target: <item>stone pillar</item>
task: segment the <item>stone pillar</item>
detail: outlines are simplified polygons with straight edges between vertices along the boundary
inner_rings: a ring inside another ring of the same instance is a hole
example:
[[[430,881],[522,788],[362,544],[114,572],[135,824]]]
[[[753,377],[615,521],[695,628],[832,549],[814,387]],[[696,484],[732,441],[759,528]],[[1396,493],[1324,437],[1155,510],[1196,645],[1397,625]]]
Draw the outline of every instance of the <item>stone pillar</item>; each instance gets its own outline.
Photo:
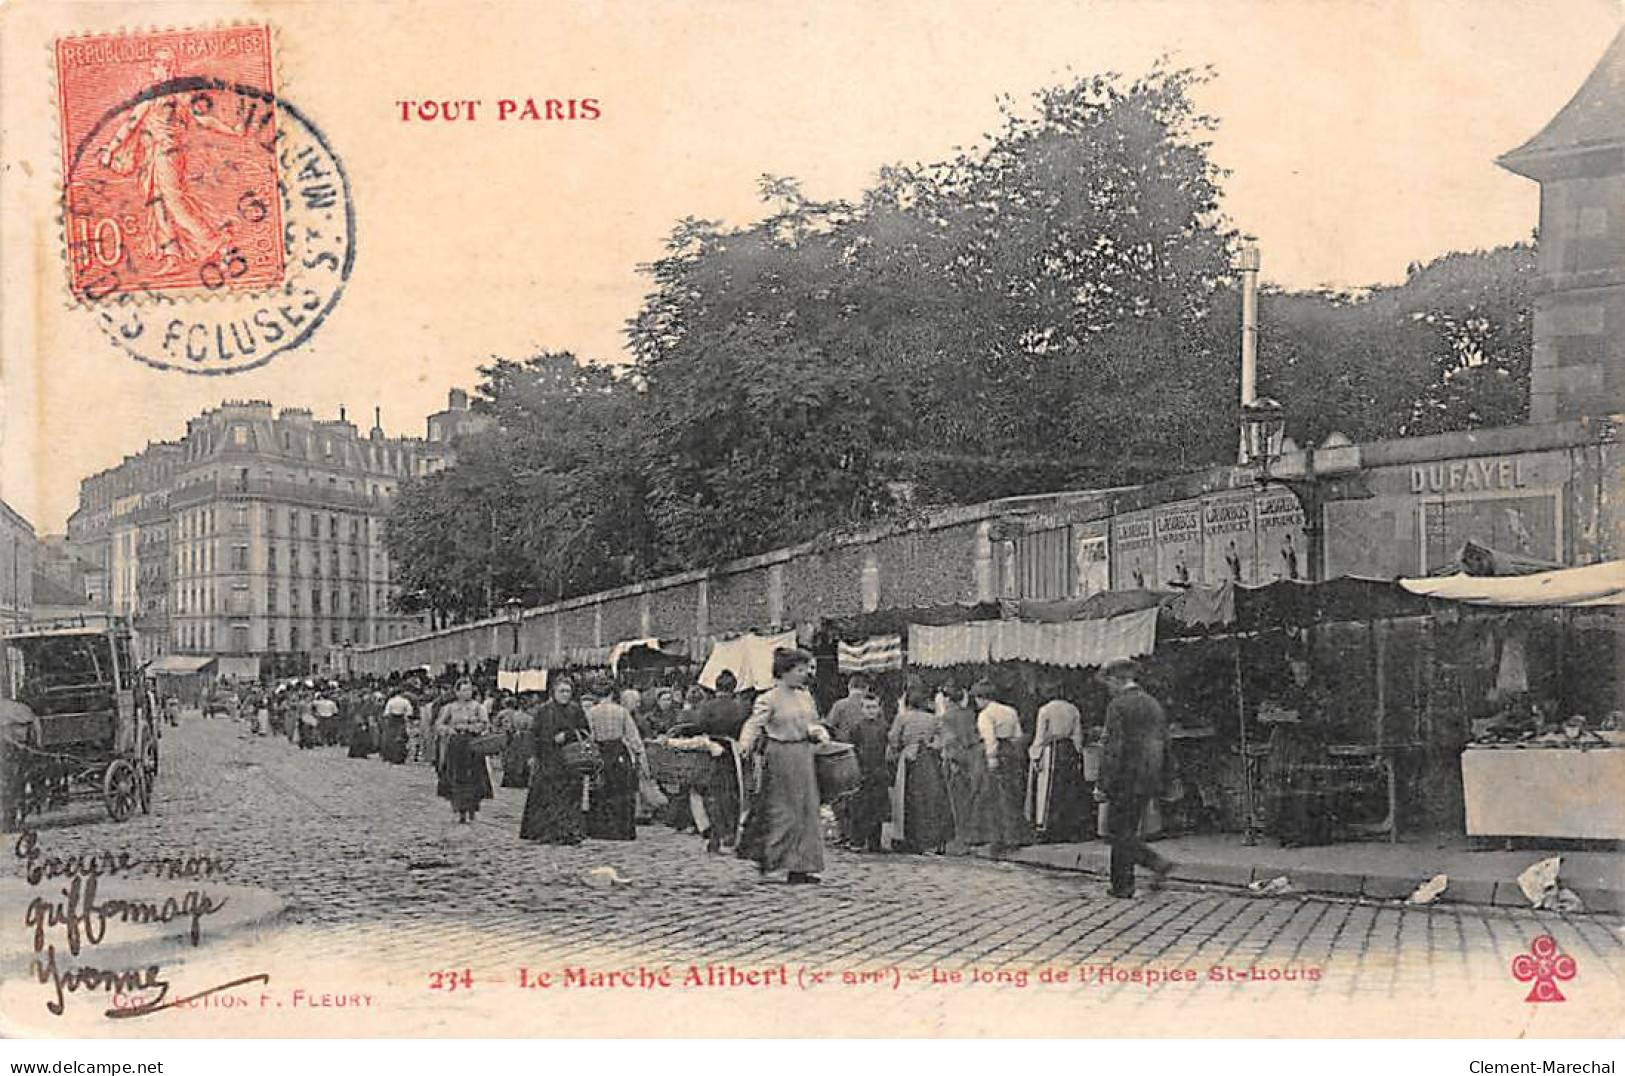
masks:
[[[782,562],[771,565],[768,570],[767,589],[767,623],[774,626],[782,625],[785,621],[784,597],[785,589],[785,566]]]
[[[997,597],[997,586],[992,537],[992,521],[984,520],[978,525],[975,533],[973,555],[974,559],[976,587],[975,599],[978,603],[995,601]]]

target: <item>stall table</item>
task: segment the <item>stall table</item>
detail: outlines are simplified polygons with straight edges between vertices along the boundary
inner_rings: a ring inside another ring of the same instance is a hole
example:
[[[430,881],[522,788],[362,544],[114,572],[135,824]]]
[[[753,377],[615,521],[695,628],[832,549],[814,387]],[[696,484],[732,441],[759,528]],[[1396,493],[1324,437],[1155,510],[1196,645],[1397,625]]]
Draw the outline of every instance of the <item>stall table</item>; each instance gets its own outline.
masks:
[[[1468,837],[1534,837],[1625,841],[1625,747],[1605,746],[1590,748],[1526,746],[1471,746],[1462,753],[1462,766]]]

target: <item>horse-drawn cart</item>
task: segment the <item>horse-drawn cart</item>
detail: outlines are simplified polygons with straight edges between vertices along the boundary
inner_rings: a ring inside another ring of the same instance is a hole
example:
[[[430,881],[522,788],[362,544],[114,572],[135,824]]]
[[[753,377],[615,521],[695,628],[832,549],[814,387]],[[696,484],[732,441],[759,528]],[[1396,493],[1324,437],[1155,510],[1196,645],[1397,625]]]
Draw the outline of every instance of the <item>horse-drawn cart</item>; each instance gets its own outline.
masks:
[[[155,700],[131,658],[129,630],[118,626],[41,629],[0,637],[3,699],[0,703],[0,826],[9,832],[21,828],[29,815],[67,805],[73,799],[99,798],[113,821],[124,821],[138,809],[147,813],[158,768],[159,734]]]

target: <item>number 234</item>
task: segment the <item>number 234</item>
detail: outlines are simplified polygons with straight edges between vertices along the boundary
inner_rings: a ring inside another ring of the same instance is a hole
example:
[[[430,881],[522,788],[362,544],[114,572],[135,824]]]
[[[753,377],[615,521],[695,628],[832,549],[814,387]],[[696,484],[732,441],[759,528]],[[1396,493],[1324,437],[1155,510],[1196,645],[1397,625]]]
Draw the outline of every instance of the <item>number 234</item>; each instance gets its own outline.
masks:
[[[470,969],[435,971],[429,973],[429,989],[442,991],[471,990],[473,986],[472,974]]]

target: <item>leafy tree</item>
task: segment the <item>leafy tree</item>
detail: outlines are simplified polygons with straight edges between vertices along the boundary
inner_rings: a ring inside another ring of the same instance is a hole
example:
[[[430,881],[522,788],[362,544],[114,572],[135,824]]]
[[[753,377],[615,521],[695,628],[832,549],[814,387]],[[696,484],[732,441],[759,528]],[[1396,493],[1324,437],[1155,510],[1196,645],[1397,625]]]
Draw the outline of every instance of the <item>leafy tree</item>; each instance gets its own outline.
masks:
[[[608,367],[583,364],[567,353],[545,353],[521,362],[500,359],[484,368],[474,407],[494,420],[491,431],[459,440],[455,465],[438,474],[408,483],[393,510],[385,540],[401,575],[404,605],[456,620],[493,614],[511,599],[535,604],[621,584],[648,575],[652,562],[638,434],[642,426],[637,389]]]
[[[1189,92],[1206,74],[1159,68],[1140,80],[1092,77],[1038,94],[1027,111],[1005,102],[1003,125],[981,148],[937,164],[887,168],[859,204],[809,201],[791,179],[763,177],[768,216],[742,229],[689,218],[674,229],[664,257],[646,268],[655,287],[628,331],[653,420],[652,509],[666,566],[708,562],[759,550],[892,512],[898,481],[911,483],[933,501],[962,501],[1042,489],[1159,477],[1230,451],[1231,435],[1216,436],[1206,411],[1215,392],[1234,380],[1233,364],[1214,361],[1210,320],[1227,272],[1228,232],[1218,217],[1219,172],[1211,163]]]
[[[1532,353],[1534,248],[1526,243],[1482,252],[1448,254],[1428,264],[1412,266],[1405,283],[1352,296],[1320,292],[1264,294],[1260,304],[1260,366],[1263,389],[1283,401],[1289,416],[1289,433],[1305,443],[1318,443],[1335,429],[1360,441],[1516,424],[1526,419]]]

